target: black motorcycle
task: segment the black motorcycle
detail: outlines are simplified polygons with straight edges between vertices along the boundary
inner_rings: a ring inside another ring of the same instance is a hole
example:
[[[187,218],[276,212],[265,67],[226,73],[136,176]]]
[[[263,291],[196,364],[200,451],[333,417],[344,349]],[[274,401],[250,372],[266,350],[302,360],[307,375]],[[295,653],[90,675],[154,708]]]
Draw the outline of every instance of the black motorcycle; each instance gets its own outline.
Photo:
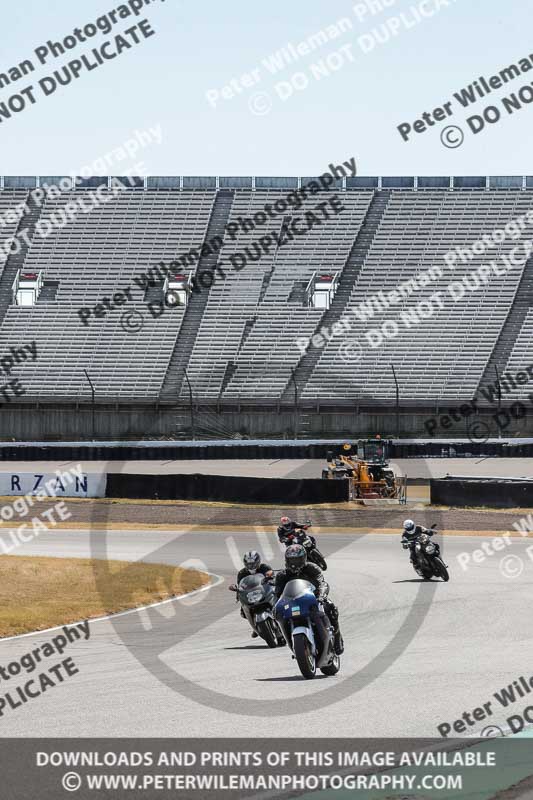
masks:
[[[316,541],[306,533],[311,524],[311,523],[305,525],[304,529],[287,535],[286,545],[298,544],[303,545],[306,550],[308,561],[312,562],[323,571],[327,571],[327,564],[322,554],[316,546]]]
[[[278,624],[274,617],[273,610],[275,602],[274,588],[272,582],[261,573],[257,573],[243,578],[235,589],[244,614],[253,630],[267,643],[268,647],[273,648],[284,645],[285,640]]]
[[[417,574],[425,580],[429,580],[433,577],[441,578],[445,582],[449,581],[449,574],[447,568],[441,557],[439,545],[431,539],[429,535],[425,533],[421,533],[416,539],[414,550],[416,561],[413,565]]]

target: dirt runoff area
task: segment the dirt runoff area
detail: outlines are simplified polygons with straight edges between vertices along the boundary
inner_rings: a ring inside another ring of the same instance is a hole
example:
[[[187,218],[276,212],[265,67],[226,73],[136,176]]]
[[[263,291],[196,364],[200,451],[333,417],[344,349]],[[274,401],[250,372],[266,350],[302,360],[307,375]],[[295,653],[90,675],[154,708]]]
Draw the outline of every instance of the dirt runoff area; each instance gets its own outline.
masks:
[[[0,556],[0,638],[69,624],[135,608],[182,595],[200,588],[211,580],[205,573],[164,564],[47,557],[11,556]]]
[[[409,517],[426,527],[436,523],[438,529],[464,533],[492,531],[515,531],[513,523],[528,515],[528,511],[519,509],[510,511],[455,509],[422,506],[418,508],[393,505],[384,508],[364,507],[349,503],[341,505],[291,506],[284,507],[177,501],[86,500],[63,498],[69,513],[68,519],[58,524],[56,528],[78,528],[82,527],[139,529],[144,528],[185,529],[225,529],[248,530],[256,527],[275,530],[282,514],[302,522],[311,520],[314,532],[333,532],[337,530],[371,531],[398,531],[404,519]],[[0,529],[17,526],[17,516],[8,523],[3,521]],[[48,501],[42,500],[42,509],[46,507]]]

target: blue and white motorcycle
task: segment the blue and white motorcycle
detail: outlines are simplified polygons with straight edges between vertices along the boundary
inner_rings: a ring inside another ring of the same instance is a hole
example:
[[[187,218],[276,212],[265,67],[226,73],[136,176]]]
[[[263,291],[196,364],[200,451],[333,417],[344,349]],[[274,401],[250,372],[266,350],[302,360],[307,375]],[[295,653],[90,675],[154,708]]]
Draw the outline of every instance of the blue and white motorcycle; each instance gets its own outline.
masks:
[[[334,675],[340,670],[340,657],[334,653],[334,629],[325,612],[323,604],[315,596],[313,583],[301,578],[295,578],[287,583],[275,607],[275,616],[293,653],[302,674],[307,679],[315,678],[317,668],[325,675]]]

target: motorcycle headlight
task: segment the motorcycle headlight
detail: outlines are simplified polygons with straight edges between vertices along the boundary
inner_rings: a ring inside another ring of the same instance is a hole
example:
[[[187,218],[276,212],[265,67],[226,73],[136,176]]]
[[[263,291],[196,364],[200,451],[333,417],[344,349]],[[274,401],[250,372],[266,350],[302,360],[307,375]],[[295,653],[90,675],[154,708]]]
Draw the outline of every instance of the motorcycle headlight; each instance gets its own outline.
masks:
[[[431,543],[430,543],[426,545],[426,551],[429,555],[430,554],[434,553],[435,549],[435,545]]]
[[[415,546],[416,551],[420,551],[421,550],[421,546],[418,542]]]
[[[261,599],[263,595],[263,591],[261,589],[257,589],[247,593],[246,597],[248,602],[252,604],[257,602]]]

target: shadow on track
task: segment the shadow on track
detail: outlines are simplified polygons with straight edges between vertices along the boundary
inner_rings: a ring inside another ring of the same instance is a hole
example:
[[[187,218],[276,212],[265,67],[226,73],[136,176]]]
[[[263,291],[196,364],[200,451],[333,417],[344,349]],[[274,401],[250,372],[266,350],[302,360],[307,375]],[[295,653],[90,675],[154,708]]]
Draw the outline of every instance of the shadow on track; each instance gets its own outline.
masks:
[[[295,674],[290,676],[284,677],[280,676],[278,677],[274,677],[255,679],[258,682],[282,682],[301,681],[306,680],[301,676],[303,675]],[[327,678],[329,676],[321,675],[317,674],[314,679],[315,681]]]

